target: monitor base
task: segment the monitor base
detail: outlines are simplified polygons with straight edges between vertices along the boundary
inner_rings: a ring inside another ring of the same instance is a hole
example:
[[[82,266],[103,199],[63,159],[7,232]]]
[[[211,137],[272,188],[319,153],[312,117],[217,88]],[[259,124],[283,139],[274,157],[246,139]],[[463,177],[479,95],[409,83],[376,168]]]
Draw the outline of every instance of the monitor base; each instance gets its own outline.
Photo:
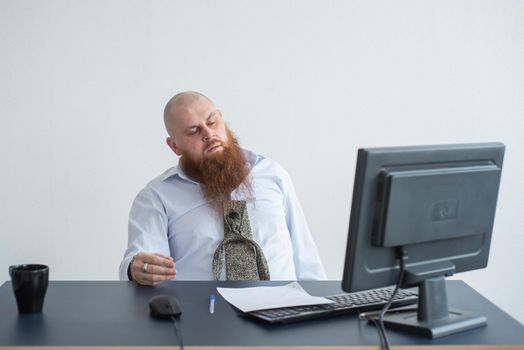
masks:
[[[460,332],[479,327],[485,326],[488,323],[486,317],[466,311],[450,308],[447,317],[441,319],[428,321],[418,321],[417,311],[386,315],[384,317],[384,325],[389,328],[397,330],[409,332],[432,338],[436,338]]]

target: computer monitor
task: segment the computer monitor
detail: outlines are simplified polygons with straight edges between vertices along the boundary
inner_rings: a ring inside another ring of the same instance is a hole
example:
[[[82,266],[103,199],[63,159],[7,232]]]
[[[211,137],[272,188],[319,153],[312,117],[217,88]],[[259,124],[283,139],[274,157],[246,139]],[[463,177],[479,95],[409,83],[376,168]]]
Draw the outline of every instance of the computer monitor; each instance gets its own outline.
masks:
[[[444,278],[455,273],[483,268],[487,265],[505,147],[502,143],[469,144],[376,148],[365,148],[358,151],[350,221],[342,285],[346,293],[397,284],[402,266],[404,266],[401,288],[419,286],[418,312],[386,315],[384,325],[397,329],[409,331],[432,337],[438,337],[484,325],[487,318],[464,311],[448,308]]]

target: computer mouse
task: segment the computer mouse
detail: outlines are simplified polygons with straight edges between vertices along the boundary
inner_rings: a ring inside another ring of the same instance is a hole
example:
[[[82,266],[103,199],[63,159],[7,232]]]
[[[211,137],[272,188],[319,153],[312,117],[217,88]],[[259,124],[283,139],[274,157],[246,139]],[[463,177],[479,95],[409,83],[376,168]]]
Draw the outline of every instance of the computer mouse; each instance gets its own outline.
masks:
[[[177,300],[174,296],[168,295],[157,295],[150,299],[149,304],[151,315],[158,318],[169,318],[173,316],[176,317],[180,316],[182,312],[180,308],[179,304]]]

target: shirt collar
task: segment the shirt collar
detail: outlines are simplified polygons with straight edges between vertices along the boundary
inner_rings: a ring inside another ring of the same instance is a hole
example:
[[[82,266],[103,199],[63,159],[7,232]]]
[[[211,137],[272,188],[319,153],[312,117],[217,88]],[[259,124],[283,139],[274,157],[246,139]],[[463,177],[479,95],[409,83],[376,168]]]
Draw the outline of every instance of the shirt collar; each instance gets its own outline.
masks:
[[[161,181],[163,182],[172,177],[177,176],[182,179],[190,182],[198,184],[198,183],[188,177],[185,173],[181,167],[179,162],[179,164],[167,170],[161,177]],[[253,169],[254,166],[263,159],[263,156],[249,150],[241,148],[241,149],[248,164],[250,169]]]

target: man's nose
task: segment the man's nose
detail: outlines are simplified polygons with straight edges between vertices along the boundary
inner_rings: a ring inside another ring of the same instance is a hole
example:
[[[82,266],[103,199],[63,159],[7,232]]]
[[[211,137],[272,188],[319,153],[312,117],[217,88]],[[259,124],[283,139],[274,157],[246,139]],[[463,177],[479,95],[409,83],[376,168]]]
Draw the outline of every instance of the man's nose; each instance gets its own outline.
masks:
[[[206,143],[211,141],[214,137],[214,131],[210,128],[206,127],[202,130],[204,131],[203,136],[203,141],[206,142]]]

